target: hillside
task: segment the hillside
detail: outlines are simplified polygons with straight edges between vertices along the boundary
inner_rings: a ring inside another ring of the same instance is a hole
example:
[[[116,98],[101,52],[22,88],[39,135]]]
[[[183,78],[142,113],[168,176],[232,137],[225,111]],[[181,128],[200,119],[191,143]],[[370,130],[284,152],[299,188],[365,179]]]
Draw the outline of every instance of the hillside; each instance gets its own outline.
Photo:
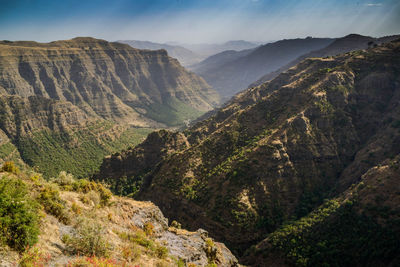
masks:
[[[110,267],[125,266],[238,266],[237,261],[225,245],[210,238],[205,230],[199,229],[193,233],[182,228],[177,222],[169,222],[152,202],[141,202],[126,198],[113,196],[110,191],[101,184],[82,179],[75,179],[72,175],[62,172],[52,181],[45,181],[39,173],[17,170],[11,161],[1,165],[0,174],[0,221],[2,226],[0,230],[0,266],[106,266]]]
[[[195,53],[190,50],[178,45],[173,45],[157,43],[147,41],[129,40],[119,40],[116,42],[127,44],[135,48],[142,49],[156,50],[165,49],[170,57],[176,58],[182,65],[186,67],[197,63],[201,61],[204,57]]]
[[[71,40],[46,43],[24,42],[0,42],[0,93],[16,95],[25,97],[37,95],[57,100],[68,101],[89,113],[94,113],[105,119],[141,126],[175,125],[194,117],[200,113],[211,109],[218,101],[218,96],[200,77],[186,71],[177,60],[170,58],[164,50],[157,51],[139,50],[124,44],[108,42],[92,38],[76,38]],[[164,117],[159,116],[160,111],[164,113]]]
[[[198,74],[204,78],[223,98],[228,99],[235,94],[265,74],[275,70],[285,65],[300,56],[308,52],[325,47],[331,43],[334,39],[324,38],[313,38],[309,37],[304,39],[295,39],[283,40],[263,45],[253,50],[249,53],[245,52],[235,53],[230,60],[226,60],[226,57],[221,56],[217,57],[223,62],[217,63],[208,59],[208,62],[205,61],[200,63],[201,67],[192,69]]]
[[[127,125],[121,125],[105,120],[94,114],[88,114],[71,103],[37,96],[31,96],[26,98],[18,96],[8,96],[0,95],[0,130],[2,134],[0,142],[0,163],[9,160],[19,161],[19,165],[27,164],[35,167],[47,177],[55,176],[61,171],[67,169],[78,177],[82,177],[97,171],[104,156],[137,144],[142,141],[151,130],[150,128],[134,128]]]
[[[258,46],[260,46],[256,43],[250,42],[243,40],[233,40],[223,43],[215,43],[193,44],[182,44],[180,45],[196,53],[205,57],[208,57],[222,52],[231,50],[238,51],[250,49],[252,49]]]
[[[71,40],[42,43],[24,41],[14,42],[0,41],[0,150],[1,160],[14,160],[20,163],[35,166],[47,177],[56,175],[62,170],[67,170],[78,177],[86,176],[97,170],[104,156],[137,144],[153,129],[181,126],[211,109],[218,103],[218,95],[203,79],[185,70],[178,61],[168,56],[164,50],[154,51],[136,49],[124,44],[112,43],[92,38],[76,38]]]
[[[268,73],[263,76],[258,80],[250,85],[249,87],[257,86],[276,77],[279,74],[285,71],[294,66],[306,58],[319,57],[335,56],[340,54],[349,52],[357,50],[366,49],[370,46],[372,46],[392,41],[399,38],[400,36],[387,36],[379,38],[375,38],[356,34],[351,34],[341,38],[338,38],[328,46],[321,49],[304,54],[287,64],[288,65],[283,66],[275,71]]]
[[[120,188],[122,184],[133,185],[126,194],[132,194],[141,199],[152,200],[170,218],[177,220],[190,229],[202,227],[209,231],[211,236],[221,240],[238,255],[265,238],[267,243],[276,236],[273,245],[282,259],[280,266],[287,262],[301,266],[322,265],[325,255],[352,255],[354,259],[336,256],[338,265],[342,266],[349,262],[365,262],[361,244],[377,241],[377,235],[369,235],[363,222],[367,222],[385,236],[399,236],[399,231],[395,227],[390,230],[392,215],[398,213],[397,197],[378,199],[370,212],[365,212],[360,223],[358,210],[363,211],[370,198],[359,193],[361,204],[356,203],[347,207],[344,196],[357,187],[370,172],[398,164],[394,159],[400,155],[400,79],[400,40],[376,47],[327,58],[309,58],[269,82],[247,90],[238,95],[214,115],[183,132],[173,132],[163,131],[150,134],[146,141],[134,148],[104,159],[100,173],[94,178],[111,183],[113,191]],[[298,231],[294,232],[294,242],[279,233],[288,223],[299,220],[300,225],[311,217],[311,227],[304,242],[312,242],[311,249],[297,245]],[[338,206],[344,206],[349,226],[344,228],[339,237],[353,236],[358,243],[345,242],[345,248],[331,235],[336,220],[326,221]],[[399,245],[390,241],[382,241],[381,246],[370,245],[371,249],[380,247],[371,258],[370,266],[397,261]],[[394,197],[398,193],[395,171],[377,172],[374,179],[392,192]],[[375,194],[376,181],[366,186],[365,194]],[[333,210],[317,209],[325,203],[333,205]],[[373,210],[388,212],[376,219]],[[267,251],[262,243],[256,246],[256,251]],[[244,257],[245,262],[254,263],[257,259]],[[268,253],[261,253],[261,258],[272,259]],[[311,254],[319,254],[320,258],[309,259]],[[318,217],[321,210],[323,217]]]
[[[227,50],[217,54],[211,56],[198,63],[188,67],[191,70],[196,73],[204,73],[208,71],[206,70],[213,69],[217,69],[228,63],[245,56],[252,52],[255,48],[251,49],[248,49],[239,51],[231,50]]]

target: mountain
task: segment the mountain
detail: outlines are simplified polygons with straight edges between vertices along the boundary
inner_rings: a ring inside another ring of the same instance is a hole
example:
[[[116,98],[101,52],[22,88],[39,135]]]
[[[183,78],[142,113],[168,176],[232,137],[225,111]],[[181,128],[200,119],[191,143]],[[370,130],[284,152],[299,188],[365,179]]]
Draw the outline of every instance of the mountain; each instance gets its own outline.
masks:
[[[232,55],[228,60],[224,54],[215,56],[220,60],[217,64],[212,58],[204,61],[198,64],[200,67],[193,68],[193,71],[204,78],[214,89],[218,91],[223,98],[227,99],[243,89],[266,73],[273,71],[285,65],[300,56],[306,53],[326,46],[331,43],[334,39],[324,38],[313,38],[309,37],[304,39],[297,39],[283,40],[261,46],[253,50],[235,53],[231,53]]]
[[[250,49],[257,47],[260,44],[241,40],[232,40],[234,41],[229,41],[224,43],[218,44],[182,44],[180,45],[192,51],[205,57],[206,57],[226,51],[231,50],[238,51]]]
[[[392,41],[400,37],[399,35],[381,37],[377,38],[355,34],[351,34],[344,37],[336,39],[336,40],[326,47],[315,51],[312,51],[301,56],[275,71],[268,73],[263,76],[258,80],[250,85],[249,87],[253,87],[261,84],[275,77],[280,73],[285,71],[294,66],[303,60],[307,58],[316,57],[322,57],[333,56],[352,51],[364,49],[368,48],[368,47]]]
[[[134,148],[105,158],[99,172],[94,178],[108,182],[113,190],[131,187],[124,194],[130,194],[140,199],[151,200],[170,218],[180,222],[189,229],[205,228],[214,237],[222,241],[246,263],[257,265],[269,263],[273,266],[295,265],[302,266],[322,266],[331,260],[338,266],[395,266],[399,261],[399,203],[398,174],[400,150],[400,39],[389,43],[365,50],[356,51],[329,58],[309,58],[268,82],[240,93],[214,115],[182,132],[161,131],[150,134],[143,143]]]
[[[135,48],[142,49],[156,50],[165,49],[170,57],[176,58],[184,66],[189,66],[197,63],[201,61],[204,57],[197,54],[181,46],[175,45],[163,44],[146,41],[130,40],[119,40],[116,42],[127,44]]]
[[[81,37],[70,40],[47,43],[39,43],[26,41],[14,42],[0,41],[0,99],[1,129],[0,151],[5,158],[20,159],[32,166],[36,166],[47,176],[55,175],[61,170],[67,170],[79,177],[87,175],[98,168],[104,156],[138,143],[149,132],[149,128],[170,127],[177,127],[213,108],[218,102],[218,95],[202,78],[185,70],[176,59],[170,58],[165,50],[152,51],[135,49],[126,44],[112,43],[98,39]]]
[[[245,56],[252,52],[255,48],[252,49],[242,50],[241,51],[229,50],[213,55],[198,63],[188,67],[190,70],[196,73],[205,73],[210,69],[216,70],[217,69],[228,63]]]
[[[146,126],[179,123],[175,111],[182,109],[187,109],[186,115],[210,110],[218,101],[218,95],[199,77],[186,71],[177,60],[170,58],[164,50],[154,51],[138,50],[124,44],[108,42],[92,38],[76,38],[71,40],[54,42],[43,44],[32,42],[0,42],[0,93],[5,94],[13,94],[25,97],[35,95],[43,96],[58,100],[66,100],[80,107],[88,112],[93,112],[105,119],[110,119],[140,126]],[[164,114],[158,114],[160,110],[164,110]]]
[[[168,267],[183,266],[217,266],[229,267],[238,266],[237,260],[225,245],[210,238],[205,230],[187,231],[176,222],[170,222],[155,205],[149,202],[141,202],[126,198],[112,195],[110,191],[101,184],[82,179],[78,180],[71,175],[63,172],[51,181],[44,180],[39,173],[18,170],[10,161],[0,167],[0,217],[1,223],[0,266],[164,266]]]

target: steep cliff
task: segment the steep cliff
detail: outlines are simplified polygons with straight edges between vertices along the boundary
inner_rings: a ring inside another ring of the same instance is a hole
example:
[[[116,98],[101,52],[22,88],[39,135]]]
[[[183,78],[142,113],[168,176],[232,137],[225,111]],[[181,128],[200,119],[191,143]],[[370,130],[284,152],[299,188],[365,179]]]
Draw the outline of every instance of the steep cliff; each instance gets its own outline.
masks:
[[[61,170],[67,170],[80,177],[88,175],[98,169],[104,155],[136,145],[152,129],[163,127],[178,127],[197,117],[217,104],[218,96],[203,79],[185,70],[178,61],[168,56],[165,50],[153,51],[135,49],[127,45],[90,38],[76,38],[71,40],[46,43],[39,43],[26,41],[14,42],[0,41],[0,101],[1,127],[0,154],[3,161],[8,159],[21,160],[36,167],[47,176],[55,175]]]
[[[75,38],[71,40],[46,43],[24,42],[0,42],[0,93],[16,95],[26,97],[36,95],[58,100],[69,101],[87,112],[96,114],[103,118],[139,126],[156,126],[161,124],[175,125],[180,123],[212,108],[218,101],[218,96],[203,80],[194,74],[188,72],[180,65],[178,61],[168,56],[165,50],[153,51],[135,49],[127,45],[109,42],[92,38]],[[165,113],[161,117],[160,112]]]
[[[399,130],[400,116],[400,40],[377,47],[345,54],[336,57],[307,59],[269,82],[247,90],[242,93],[208,119],[198,123],[182,133],[169,133],[163,146],[167,150],[179,139],[183,145],[168,152],[157,153],[157,159],[137,170],[129,168],[129,163],[146,157],[147,149],[142,145],[131,150],[104,160],[103,166],[108,166],[97,177],[104,178],[113,177],[117,182],[122,175],[127,175],[127,180],[141,178],[143,183],[137,197],[154,201],[169,217],[178,220],[190,228],[203,227],[213,236],[225,241],[228,246],[239,254],[278,228],[285,222],[306,216],[326,199],[335,198],[360,181],[360,177],[370,169],[400,154],[400,134]],[[393,176],[389,175],[380,177],[383,181]],[[359,233],[360,238],[369,238]],[[153,147],[149,152],[155,155]]]

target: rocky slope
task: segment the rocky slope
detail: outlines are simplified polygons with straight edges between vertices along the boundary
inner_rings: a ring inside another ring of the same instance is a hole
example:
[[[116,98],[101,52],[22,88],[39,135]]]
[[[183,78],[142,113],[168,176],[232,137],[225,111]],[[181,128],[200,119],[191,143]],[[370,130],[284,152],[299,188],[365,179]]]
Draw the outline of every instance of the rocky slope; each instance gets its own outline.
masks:
[[[203,79],[185,70],[178,61],[168,56],[165,50],[153,51],[136,49],[124,44],[108,42],[92,38],[76,38],[71,40],[46,43],[0,41],[0,127],[1,131],[0,150],[1,161],[11,159],[37,167],[46,177],[58,174],[62,170],[67,170],[79,177],[86,176],[98,169],[102,159],[105,155],[136,145],[151,129],[180,126],[197,117],[218,103],[218,96]]]
[[[142,49],[156,50],[165,49],[168,53],[169,56],[178,59],[181,64],[186,67],[197,63],[201,61],[204,57],[195,53],[192,51],[181,46],[175,45],[163,44],[146,41],[128,40],[119,40],[116,42],[127,44],[135,48]]]
[[[113,156],[104,160],[102,170],[96,178],[111,181],[114,187],[122,178],[142,187],[137,195],[140,199],[152,200],[168,217],[178,220],[191,229],[202,227],[209,231],[211,235],[222,240],[239,255],[277,229],[285,222],[307,216],[326,199],[334,199],[359,182],[362,176],[370,169],[383,164],[400,153],[400,79],[400,40],[380,46],[335,57],[307,59],[269,82],[242,92],[216,114],[181,133],[161,132],[150,135],[157,145],[151,146],[151,139],[135,148]],[[372,240],[361,231],[356,234],[362,240]],[[378,177],[382,182],[395,177],[390,174]],[[367,214],[368,219],[378,226],[382,222]],[[362,259],[362,255],[356,254],[358,247],[348,253],[354,253],[356,259]],[[393,210],[399,203],[384,202]],[[385,248],[393,251],[393,244],[388,243]],[[342,251],[339,244],[335,243],[334,250]],[[389,254],[387,261],[393,260],[393,254]],[[284,251],[282,258],[290,257]]]
[[[400,200],[400,193],[399,156],[386,160],[378,165],[371,168],[360,177],[359,181],[337,197],[324,203],[309,215],[297,221],[289,223],[271,234],[257,245],[249,249],[245,258],[246,263],[251,265],[286,266],[299,265],[314,266],[323,264],[327,265],[348,266],[396,266],[400,264],[400,212],[398,204]]]
[[[257,86],[276,77],[276,76],[294,66],[306,58],[319,57],[335,56],[340,54],[349,52],[357,50],[366,49],[370,46],[373,46],[391,41],[399,38],[400,36],[389,36],[378,38],[369,37],[356,34],[351,34],[344,37],[337,39],[328,46],[321,49],[310,52],[300,56],[286,65],[280,68],[275,71],[268,73],[263,76],[258,80],[250,85],[249,87]]]
[[[65,266],[228,266],[238,266],[237,260],[224,244],[216,242],[202,229],[192,232],[180,228],[179,224],[175,222],[171,224],[152,202],[139,202],[131,199],[113,196],[104,186],[85,180],[77,180],[64,172],[51,182],[45,182],[38,173],[21,172],[3,166],[0,172],[0,221],[6,226],[12,222],[13,228],[1,227],[2,236],[0,240],[0,266]],[[14,205],[13,214],[24,219],[12,221],[7,206],[13,201],[25,200],[30,203]],[[8,237],[16,233],[20,234],[14,240]],[[34,209],[39,215],[30,213]],[[15,183],[13,188],[8,186]]]
[[[53,42],[44,44],[32,42],[0,42],[0,93],[16,95],[26,97],[35,95],[70,102],[87,112],[96,114],[103,118],[139,126],[156,126],[162,124],[173,125],[188,119],[196,113],[207,111],[213,107],[218,101],[218,96],[203,80],[194,74],[188,72],[180,65],[178,61],[169,57],[165,50],[153,51],[138,50],[126,45],[118,43],[112,43],[92,38],[77,38],[70,40]],[[175,111],[184,111],[185,116],[178,118]],[[161,111],[169,116],[165,118],[158,115]]]
[[[85,176],[97,170],[104,156],[137,144],[152,130],[148,128],[134,128],[127,125],[120,125],[103,119],[97,115],[86,112],[69,102],[56,100],[38,96],[25,97],[0,95],[0,129],[1,133],[0,150],[0,161],[15,160],[22,164],[26,163],[37,168],[47,177],[56,175],[61,171],[67,169],[79,177]]]
[[[333,39],[325,38],[311,38],[299,39],[283,40],[261,46],[256,48],[249,53],[242,52],[236,53],[227,61],[226,56],[220,55],[217,57],[221,62],[217,64],[214,60],[207,59],[207,61],[201,62],[200,67],[192,69],[202,77],[225,98],[229,98],[259,78],[266,73],[273,71],[285,65],[300,56],[308,52],[325,47],[333,41]]]

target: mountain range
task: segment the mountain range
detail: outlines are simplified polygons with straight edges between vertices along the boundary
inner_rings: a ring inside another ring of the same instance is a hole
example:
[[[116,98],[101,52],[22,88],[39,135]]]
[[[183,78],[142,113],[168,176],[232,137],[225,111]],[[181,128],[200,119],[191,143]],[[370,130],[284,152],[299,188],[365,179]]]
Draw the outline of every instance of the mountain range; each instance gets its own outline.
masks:
[[[311,51],[322,48],[330,44],[335,40],[328,38],[313,38],[309,37],[304,39],[295,39],[283,40],[263,45],[252,50],[223,52],[213,56],[191,67],[191,70],[204,78],[224,99],[228,99],[250,84],[258,79],[262,76],[283,66],[300,56]]]
[[[198,54],[188,49],[178,45],[174,45],[157,43],[147,41],[129,40],[119,40],[116,42],[127,44],[135,48],[141,49],[158,50],[163,49],[167,51],[169,56],[177,59],[182,65],[186,67],[197,63],[204,59],[204,56]]]
[[[87,175],[99,165],[103,156],[137,143],[149,132],[149,128],[176,127],[213,108],[219,101],[218,94],[200,77],[185,70],[176,59],[170,58],[165,50],[152,51],[135,49],[126,44],[112,43],[98,39],[81,37],[70,40],[42,43],[23,41],[16,42],[4,41],[0,42],[0,61],[1,129],[4,137],[0,150],[13,151],[21,156],[24,162],[39,168],[46,175],[54,175],[68,166],[68,170],[78,176]],[[76,158],[81,152],[82,158]]]
[[[182,44],[180,45],[198,54],[206,57],[229,50],[239,51],[254,48],[260,45],[260,43],[251,42],[242,40],[233,40],[223,43],[217,43],[213,44],[208,43],[200,44]]]
[[[278,75],[270,81],[241,92],[212,116],[181,132],[158,131],[149,135],[145,141],[136,147],[105,158],[99,172],[94,178],[109,183],[112,190],[144,200],[151,200],[170,218],[176,220],[189,229],[205,228],[213,237],[224,242],[243,262],[252,266],[321,266],[325,265],[346,266],[394,266],[400,263],[399,186],[398,174],[400,151],[400,79],[400,39],[388,43],[331,57],[305,59],[289,70]]]
[[[263,76],[258,80],[250,85],[250,87],[259,85],[275,77],[280,73],[294,66],[306,58],[317,57],[321,57],[334,56],[339,54],[357,50],[365,49],[371,46],[391,41],[396,39],[400,37],[399,35],[380,37],[382,38],[376,38],[367,36],[363,36],[358,34],[351,34],[344,37],[336,39],[336,40],[326,47],[321,49],[310,52],[300,56],[294,60],[278,69]]]

